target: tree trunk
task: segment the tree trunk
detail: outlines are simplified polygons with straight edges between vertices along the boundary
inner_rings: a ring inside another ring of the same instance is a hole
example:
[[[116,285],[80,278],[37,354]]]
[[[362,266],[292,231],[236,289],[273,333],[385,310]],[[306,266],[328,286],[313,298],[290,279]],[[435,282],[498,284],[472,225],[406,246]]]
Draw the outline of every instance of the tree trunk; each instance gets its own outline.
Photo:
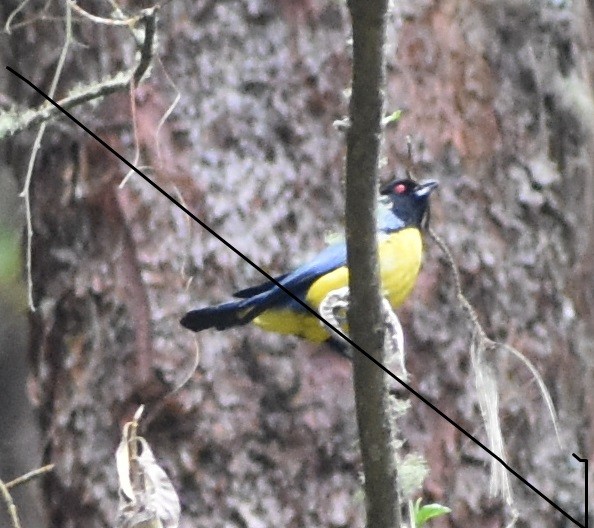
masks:
[[[384,108],[386,65],[385,56],[387,3],[382,0],[375,2],[351,0],[348,4],[352,25],[353,43],[352,88],[347,139],[345,199],[347,259],[349,270],[349,308],[348,312],[349,334],[353,341],[378,362],[385,361],[383,318],[381,304],[376,216],[379,175],[378,175]],[[364,483],[366,511],[366,527],[371,528],[401,528],[401,508],[395,440],[395,422],[389,400],[387,377],[383,371],[359,350],[353,347],[353,374],[356,415],[359,434]]]
[[[37,310],[30,318],[30,355],[46,461],[57,464],[44,486],[52,526],[113,526],[118,487],[113,457],[121,426],[140,400],[152,400],[144,435],[171,476],[183,502],[182,526],[286,526],[290,527],[363,526],[364,512],[357,495],[359,464],[349,362],[320,347],[246,327],[231,332],[199,334],[200,366],[183,389],[161,402],[155,392],[147,393],[147,380],[160,379],[173,386],[185,377],[194,359],[194,338],[177,324],[188,308],[226,299],[233,290],[258,282],[261,278],[134,174],[121,190],[117,187],[127,170],[77,127],[62,120],[47,131],[33,176],[33,280]],[[385,179],[408,163],[405,136],[413,136],[417,176],[441,180],[433,201],[432,226],[447,239],[461,267],[463,285],[491,337],[508,341],[537,365],[559,410],[563,449],[558,448],[550,420],[530,375],[510,356],[493,357],[501,380],[501,416],[510,464],[573,516],[583,520],[583,470],[570,453],[594,459],[594,367],[589,346],[593,337],[593,234],[591,8],[583,2],[478,2],[447,0],[440,2],[400,2],[389,22],[387,110],[404,109],[403,118],[387,138]],[[255,2],[190,2],[165,4],[161,10],[157,53],[163,62],[135,92],[140,162],[149,175],[232,243],[271,272],[284,272],[322,247],[327,229],[340,229],[344,200],[341,183],[345,139],[331,124],[346,115],[350,68],[347,7],[335,2]],[[452,293],[452,279],[437,248],[427,241],[426,263],[413,297],[400,312],[406,337],[411,384],[472,433],[484,439],[468,355],[469,330]],[[433,526],[503,526],[506,508],[489,494],[486,457],[423,404],[414,401],[403,432],[411,449],[425,453],[430,468],[423,499],[449,505],[454,511]],[[78,20],[57,98],[79,82],[94,82],[134,62],[134,45],[127,30]],[[9,64],[47,91],[63,38],[63,5],[51,6],[43,19],[32,19],[44,6],[34,2],[16,16],[12,35],[3,37],[14,54]],[[128,94],[118,94],[97,104],[72,111],[131,161],[134,149]],[[523,527],[561,526],[563,517],[518,482],[512,480]],[[11,164],[23,178],[33,137],[28,132],[10,138]],[[36,106],[40,99],[6,73],[7,94],[22,105]],[[178,90],[180,101],[161,129],[158,125]],[[102,3],[88,3],[88,11],[109,17]]]

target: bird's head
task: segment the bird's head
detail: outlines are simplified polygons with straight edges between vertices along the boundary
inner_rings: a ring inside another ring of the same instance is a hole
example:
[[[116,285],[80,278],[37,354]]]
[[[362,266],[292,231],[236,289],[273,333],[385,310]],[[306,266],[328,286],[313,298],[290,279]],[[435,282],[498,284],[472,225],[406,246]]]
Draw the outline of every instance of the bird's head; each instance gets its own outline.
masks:
[[[435,180],[428,180],[424,182],[417,182],[411,179],[396,179],[380,188],[380,194],[384,196],[392,213],[406,226],[412,226],[421,227],[423,220],[429,215],[429,199],[431,192],[439,185]]]

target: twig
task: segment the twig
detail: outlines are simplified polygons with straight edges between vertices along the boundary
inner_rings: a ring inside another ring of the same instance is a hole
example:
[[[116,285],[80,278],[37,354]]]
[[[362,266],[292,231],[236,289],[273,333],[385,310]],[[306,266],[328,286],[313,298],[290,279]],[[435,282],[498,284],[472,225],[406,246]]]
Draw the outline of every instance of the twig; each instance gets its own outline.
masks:
[[[35,23],[39,21],[52,22],[58,22],[63,21],[63,17],[53,16],[45,14],[52,3],[52,0],[46,0],[44,6],[29,18],[17,23],[12,24],[12,19],[16,16],[29,1],[30,0],[24,0],[9,16],[4,29],[7,34],[12,34],[12,31]]]
[[[476,312],[462,291],[461,282],[459,272],[449,248],[443,240],[430,228],[428,228],[429,234],[444,253],[454,277],[456,293],[457,298],[472,324],[474,333],[483,343],[485,350],[490,351],[501,349],[515,357],[523,363],[530,372],[536,381],[552,420],[559,446],[561,447],[560,433],[558,427],[558,421],[552,399],[542,378],[535,367],[529,359],[512,346],[494,341],[489,338],[480,323]]]
[[[49,464],[36,469],[31,471],[21,476],[14,479],[6,484],[6,488],[10,489],[26,483],[35,478],[45,473],[47,473],[53,470],[55,466],[54,464]]]
[[[5,483],[0,480],[0,492],[6,504],[11,521],[13,528],[21,528],[20,519],[19,521],[18,512],[11,495]]]
[[[473,326],[474,330],[482,340],[490,341],[480,323],[476,312],[462,291],[461,281],[459,271],[449,248],[445,242],[432,228],[428,227],[428,233],[444,254],[454,278],[454,286],[457,298],[466,314]]]
[[[121,19],[105,18],[94,15],[86,11],[82,8],[73,0],[68,0],[68,4],[79,14],[95,23],[100,24],[115,26],[132,26],[144,16],[142,14],[132,17],[125,19]]]
[[[145,37],[140,50],[140,57],[138,63],[127,72],[121,72],[97,84],[80,89],[76,88],[72,89],[68,95],[58,102],[61,107],[68,110],[87,102],[128,89],[133,78],[136,86],[145,75],[153,59],[154,38],[156,29],[156,14],[158,6],[143,10],[141,19],[145,25]],[[0,140],[24,129],[40,124],[62,113],[59,109],[48,103],[44,103],[39,108],[25,111],[14,111],[0,113]]]
[[[29,0],[23,0],[10,14],[8,17],[4,27],[5,32],[9,35],[11,34],[12,25],[12,21],[20,11],[22,11],[27,4],[28,4]]]
[[[131,89],[136,87],[153,61],[154,43],[156,32],[156,25],[157,21],[156,12],[159,6],[157,5],[143,10],[142,18],[145,23],[145,29],[143,43],[141,50],[139,62],[135,70],[131,83]]]
[[[140,53],[140,59],[135,69],[133,77],[134,85],[137,86],[147,71],[153,59],[154,43],[154,39],[156,32],[157,19],[156,14],[159,7],[158,5],[142,10],[142,20],[145,25],[144,38]]]
[[[22,484],[26,483],[35,478],[54,469],[54,464],[50,464],[29,472],[7,483],[0,480],[0,493],[3,499],[6,504],[13,528],[20,528],[21,526],[16,506],[9,490]]]
[[[37,156],[47,123],[43,122],[39,129],[34,142],[26,173],[24,187],[19,196],[24,198],[26,215],[26,230],[27,234],[26,255],[27,284],[29,309],[34,313],[35,307],[33,296],[32,263],[32,248],[33,228],[30,195],[30,188],[34,164]],[[70,6],[67,3],[66,7],[65,38],[48,94],[53,97],[57,87],[65,61],[68,49],[72,41],[72,19]]]
[[[132,79],[129,90],[131,117],[133,129],[134,143],[135,151],[133,163],[134,166],[138,166],[140,158],[140,148],[138,132],[137,114],[136,110],[135,85],[134,79]],[[129,179],[134,172],[131,168],[119,184],[119,188],[122,189],[126,184]]]
[[[22,113],[6,112],[0,121],[0,139],[17,131],[31,126],[40,125],[34,141],[31,154],[29,160],[23,189],[20,195],[25,201],[27,243],[26,246],[26,264],[28,299],[28,306],[33,313],[36,309],[33,296],[32,261],[32,250],[33,228],[30,191],[33,169],[45,130],[47,121],[59,112],[57,107],[46,104],[36,110],[30,110]],[[62,107],[68,109],[88,101],[128,88],[132,90],[143,77],[147,71],[152,61],[156,23],[156,13],[158,6],[143,10],[139,17],[145,24],[144,38],[138,63],[127,75],[121,73],[102,83],[88,88],[78,94],[72,93],[59,102]],[[67,53],[72,40],[72,10],[73,2],[69,1],[66,5],[65,39],[48,94],[50,98],[54,96],[64,66]]]
[[[471,323],[473,331],[473,342],[471,348],[471,357],[473,361],[476,382],[481,410],[491,448],[504,459],[504,442],[499,424],[497,402],[497,388],[494,375],[485,357],[486,353],[493,353],[501,349],[519,359],[527,367],[537,384],[551,418],[559,446],[561,447],[561,443],[557,417],[551,397],[542,378],[531,361],[516,349],[506,344],[500,343],[489,338],[480,323],[476,312],[464,294],[462,289],[459,271],[448,246],[429,226],[428,233],[443,252],[453,276],[457,300]],[[504,498],[511,510],[512,518],[516,515],[513,498],[508,480],[508,472],[501,472],[498,464],[492,464],[491,470],[492,488]]]
[[[169,117],[178,103],[181,98],[181,94],[173,80],[171,78],[164,66],[160,58],[159,57],[158,62],[162,69],[164,73],[166,79],[170,85],[175,91],[176,95],[173,101],[164,114],[160,120],[157,126],[155,133],[155,139],[157,150],[157,156],[159,163],[163,163],[161,149],[161,144],[159,140],[159,135],[162,128],[166,121]]]

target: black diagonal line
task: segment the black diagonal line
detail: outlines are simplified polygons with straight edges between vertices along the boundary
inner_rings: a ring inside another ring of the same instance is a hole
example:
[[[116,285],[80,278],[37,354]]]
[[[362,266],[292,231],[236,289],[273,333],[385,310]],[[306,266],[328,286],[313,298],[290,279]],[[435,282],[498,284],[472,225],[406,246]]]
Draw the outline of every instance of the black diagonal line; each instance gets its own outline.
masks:
[[[588,528],[589,524],[589,511],[588,486],[589,474],[588,467],[589,461],[585,458],[581,458],[573,452],[572,455],[576,460],[585,464],[584,477],[584,491],[585,503],[584,507],[585,517],[585,528]]]
[[[30,81],[7,65],[6,69],[27,84],[108,150],[122,162],[141,177],[148,183],[227,247],[278,287],[329,328],[365,356],[388,375],[428,406],[470,440],[496,460],[508,471],[564,516],[581,528],[585,527],[511,467],[501,458],[456,422],[439,409],[425,397],[401,379],[318,313],[240,251],[236,248],[179,202],[116,151],[108,144]]]

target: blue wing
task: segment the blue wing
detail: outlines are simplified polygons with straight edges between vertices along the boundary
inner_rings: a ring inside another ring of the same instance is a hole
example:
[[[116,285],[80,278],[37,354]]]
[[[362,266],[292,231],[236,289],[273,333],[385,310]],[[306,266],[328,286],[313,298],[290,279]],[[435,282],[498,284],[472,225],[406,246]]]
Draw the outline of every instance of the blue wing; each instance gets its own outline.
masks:
[[[308,286],[319,277],[333,270],[346,264],[346,248],[344,237],[340,237],[336,242],[328,246],[309,261],[292,272],[276,277],[276,280],[293,291],[303,286],[304,281]],[[403,223],[390,209],[387,205],[380,203],[375,214],[379,232],[391,232],[405,227]],[[247,299],[272,290],[277,287],[272,282],[268,281],[259,285],[240,290],[232,295],[237,298]]]
[[[276,278],[281,284],[303,300],[311,284],[320,277],[346,264],[346,245],[342,242],[327,246],[310,261],[300,266],[294,271]],[[244,298],[244,306],[265,305],[267,310],[270,306],[286,307],[293,307],[299,309],[304,308],[275,284],[269,281],[258,286],[236,292],[234,296]]]
[[[328,246],[315,257],[292,272],[276,277],[280,283],[303,300],[311,284],[320,277],[346,264],[346,243],[342,240]],[[271,306],[284,307],[290,307],[296,309],[304,308],[272,282],[267,282],[257,286],[238,291],[233,296],[243,299],[244,306],[263,303],[268,310]],[[376,215],[379,233],[396,231],[405,226],[386,204],[380,203]]]
[[[269,290],[274,284],[269,281],[265,282],[256,286],[246,288],[233,293],[233,297],[244,299],[254,296]],[[283,275],[275,277],[276,280],[280,282],[286,278],[290,274],[288,273],[283,274]]]

